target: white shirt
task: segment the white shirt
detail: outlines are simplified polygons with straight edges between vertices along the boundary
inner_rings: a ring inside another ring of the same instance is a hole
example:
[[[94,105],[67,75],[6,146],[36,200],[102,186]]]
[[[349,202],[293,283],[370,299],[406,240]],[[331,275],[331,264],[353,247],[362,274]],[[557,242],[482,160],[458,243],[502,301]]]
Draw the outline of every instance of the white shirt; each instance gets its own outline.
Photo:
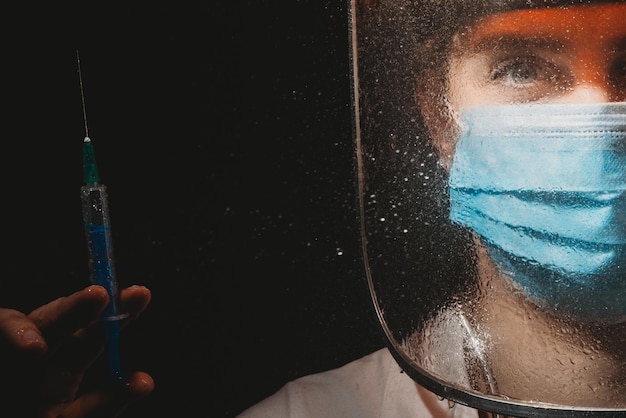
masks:
[[[273,395],[241,413],[238,418],[324,417],[385,418],[397,417],[434,418],[478,418],[478,411],[459,404],[451,404],[446,400],[439,400],[437,396],[416,384],[399,366],[386,347],[336,369],[303,377],[288,383]]]

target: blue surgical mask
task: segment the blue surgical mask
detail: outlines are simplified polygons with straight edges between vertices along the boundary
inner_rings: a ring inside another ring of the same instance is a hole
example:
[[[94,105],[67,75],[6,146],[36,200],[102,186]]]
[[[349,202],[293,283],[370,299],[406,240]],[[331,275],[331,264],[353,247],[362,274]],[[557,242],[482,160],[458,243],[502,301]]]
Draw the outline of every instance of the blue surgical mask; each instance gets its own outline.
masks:
[[[451,211],[450,220],[474,230],[486,245],[495,264],[508,276],[535,302],[555,310],[596,319],[626,317],[626,102],[594,104],[532,104],[477,107],[468,109],[462,116],[462,133],[457,144],[449,179]]]

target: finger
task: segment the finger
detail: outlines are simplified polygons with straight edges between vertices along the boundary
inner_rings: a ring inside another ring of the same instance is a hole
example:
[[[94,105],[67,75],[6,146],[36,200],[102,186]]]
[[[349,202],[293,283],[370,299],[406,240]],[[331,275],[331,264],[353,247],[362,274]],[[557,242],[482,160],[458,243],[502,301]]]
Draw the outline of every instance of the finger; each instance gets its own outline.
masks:
[[[61,346],[56,348],[54,361],[55,367],[59,369],[59,373],[79,377],[97,358],[103,351],[104,332],[99,321],[86,328],[78,330],[68,337],[65,338]],[[133,286],[123,289],[120,293],[120,304],[122,311],[130,315],[119,322],[122,329],[138,317],[146,308],[151,300],[151,292],[146,287],[140,286]]]
[[[120,328],[124,328],[143,313],[151,301],[151,293],[149,289],[143,286],[135,285],[125,289],[120,292],[120,312],[129,315],[120,320]],[[75,346],[76,353],[70,353],[69,356],[80,356],[80,352],[87,352],[89,347],[101,349],[103,341],[103,331],[99,323],[95,323],[84,329],[78,330],[74,335],[71,344]]]
[[[129,317],[120,324],[123,326],[135,319],[145,311],[151,300],[151,293],[149,289],[143,286],[135,285],[122,290],[120,293],[120,311],[124,313],[128,313]]]
[[[154,382],[151,376],[143,372],[134,372],[123,384],[110,386],[107,389],[95,391],[84,394],[71,403],[63,412],[63,416],[69,418],[75,417],[94,418],[116,417],[133,402],[147,395],[153,391],[154,387]]]
[[[85,346],[79,334],[83,327],[94,324],[108,302],[108,295],[105,289],[100,286],[90,286],[67,296],[56,299],[32,311],[28,316],[39,328],[42,334],[46,339],[49,347],[45,365],[41,364],[40,377],[38,383],[38,393],[43,405],[55,405],[64,404],[73,400],[81,382],[85,370],[96,359],[98,352],[97,343]],[[72,353],[80,353],[83,357],[79,359],[71,359]]]
[[[84,328],[76,331],[62,340],[50,353],[47,374],[50,378],[44,383],[43,392],[47,394],[46,400],[49,404],[66,403],[74,398],[76,394],[83,376],[88,367],[92,365],[102,352],[104,335],[101,322],[97,321]],[[140,286],[133,286],[123,290],[120,294],[120,305],[130,314],[127,318],[121,321],[121,325],[125,325],[139,316],[146,308],[151,298],[151,293],[147,288]]]
[[[47,344],[36,325],[24,314],[16,310],[0,308],[0,343],[3,348],[12,351],[16,351],[38,355],[45,353],[47,349]]]
[[[67,296],[62,297],[55,300],[32,311],[28,316],[41,331],[42,335],[47,339],[49,345],[52,346],[58,341],[72,334],[79,329],[85,327],[96,320],[108,302],[108,295],[105,289],[100,286],[93,285]]]
[[[86,327],[98,319],[100,314],[108,302],[108,293],[102,286],[92,285],[71,295],[57,299],[31,312],[29,317],[47,339],[49,345],[54,345],[57,341],[70,335],[79,329]],[[122,325],[135,318],[143,312],[151,300],[151,292],[143,286],[132,286],[120,292],[120,310],[125,313],[129,313],[129,319],[122,321]]]

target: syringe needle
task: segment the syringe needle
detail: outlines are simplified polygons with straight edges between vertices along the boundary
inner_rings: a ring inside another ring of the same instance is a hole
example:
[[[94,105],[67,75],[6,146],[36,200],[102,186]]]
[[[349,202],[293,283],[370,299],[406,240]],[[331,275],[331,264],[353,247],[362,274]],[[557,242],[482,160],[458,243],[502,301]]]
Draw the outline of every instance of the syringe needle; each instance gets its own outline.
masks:
[[[80,59],[79,52],[80,51],[76,50],[77,65],[79,80],[82,107],[85,131],[85,138],[89,138],[88,128],[87,121],[86,108],[85,101],[83,84],[81,67],[80,66]]]

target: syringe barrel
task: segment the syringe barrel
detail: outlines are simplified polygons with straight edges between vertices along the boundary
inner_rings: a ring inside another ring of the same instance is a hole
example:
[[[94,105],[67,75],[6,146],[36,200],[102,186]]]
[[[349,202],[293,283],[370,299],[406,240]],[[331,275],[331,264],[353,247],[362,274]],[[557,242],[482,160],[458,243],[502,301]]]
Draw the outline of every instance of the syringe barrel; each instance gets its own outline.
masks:
[[[83,218],[88,251],[90,277],[91,283],[103,286],[108,292],[110,301],[103,314],[103,319],[114,320],[118,315],[116,306],[117,292],[117,284],[115,272],[108,205],[106,185],[95,183],[81,187],[81,193]]]

